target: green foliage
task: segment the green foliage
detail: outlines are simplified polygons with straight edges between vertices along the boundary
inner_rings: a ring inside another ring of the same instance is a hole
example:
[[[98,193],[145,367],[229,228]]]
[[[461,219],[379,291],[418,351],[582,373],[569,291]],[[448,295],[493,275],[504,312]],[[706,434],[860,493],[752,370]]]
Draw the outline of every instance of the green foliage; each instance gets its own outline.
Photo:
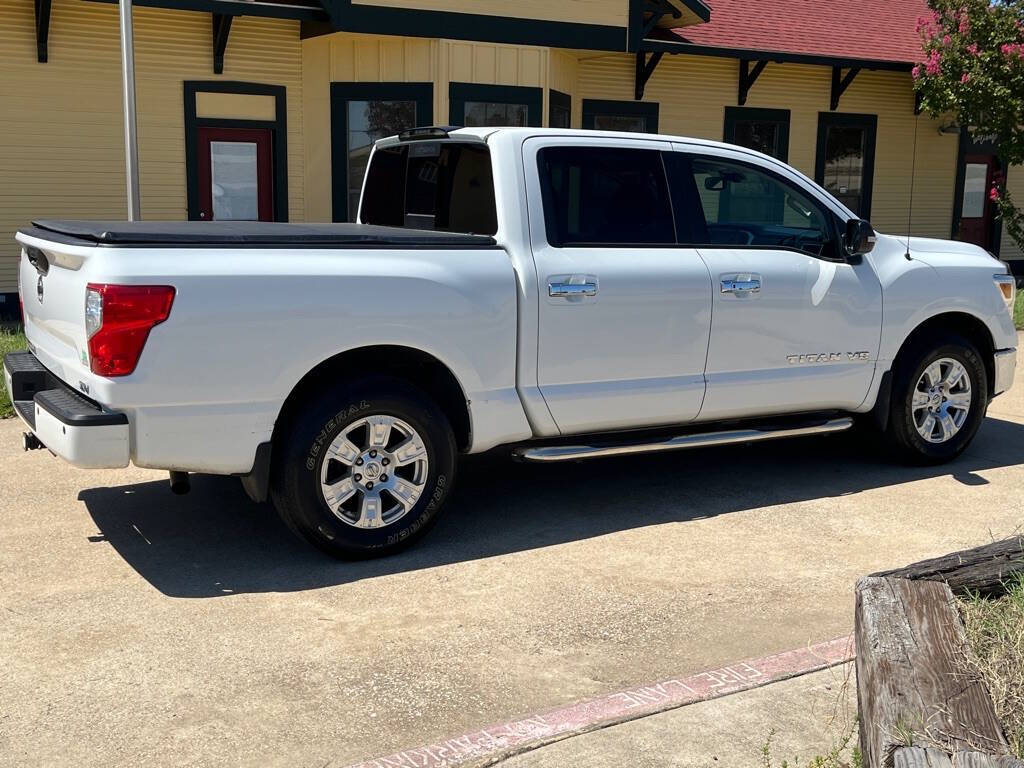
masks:
[[[917,21],[922,40],[922,59],[913,69],[915,85],[924,110],[934,117],[953,115],[962,126],[968,126],[974,136],[993,136],[1003,160],[1010,165],[1024,164],[1024,0],[927,0],[931,12]],[[1008,235],[1020,246],[1024,248],[1024,218],[1003,187],[1004,178],[998,178],[990,194],[1007,226]]]
[[[778,768],[862,768],[863,764],[862,753],[857,745],[850,746],[857,731],[857,722],[855,718],[843,731],[825,754],[819,754],[811,758],[804,764],[799,758],[795,758],[791,761],[784,759],[778,764]],[[773,757],[773,742],[777,732],[773,727],[769,733],[761,749],[761,762],[762,768],[775,768],[776,764]],[[849,760],[845,758],[849,751]]]
[[[967,660],[968,674],[984,680],[1013,753],[1017,758],[1024,759],[1024,574],[1018,573],[1006,586],[1006,593],[997,599],[987,599],[972,595],[960,600],[960,606],[966,629],[970,652]]]
[[[0,326],[0,359],[7,353],[23,349],[28,345],[21,328]],[[6,418],[13,415],[13,408],[5,385],[0,376],[0,418]]]
[[[1013,315],[1015,325],[1017,329],[1024,330],[1024,290],[1019,290],[1016,296]]]

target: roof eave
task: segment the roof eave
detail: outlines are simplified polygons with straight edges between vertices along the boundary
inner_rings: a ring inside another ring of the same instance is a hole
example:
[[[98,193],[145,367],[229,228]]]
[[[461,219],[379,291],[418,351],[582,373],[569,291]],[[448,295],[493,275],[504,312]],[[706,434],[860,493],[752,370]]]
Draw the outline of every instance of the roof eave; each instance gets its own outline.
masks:
[[[752,60],[765,60],[775,62],[833,66],[850,68],[854,67],[871,70],[910,71],[914,63],[900,61],[867,59],[802,53],[710,46],[687,42],[677,42],[645,38],[640,42],[640,50],[651,52],[697,55]]]

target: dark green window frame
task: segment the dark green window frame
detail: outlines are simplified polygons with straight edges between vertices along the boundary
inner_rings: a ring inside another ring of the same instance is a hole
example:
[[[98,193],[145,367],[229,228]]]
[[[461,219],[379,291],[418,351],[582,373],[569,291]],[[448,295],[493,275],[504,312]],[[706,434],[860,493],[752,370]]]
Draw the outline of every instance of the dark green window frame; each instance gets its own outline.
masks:
[[[571,128],[572,120],[572,99],[570,95],[554,89],[549,90],[549,112],[548,127],[555,127],[555,116],[557,111],[567,115],[567,124],[559,127]]]
[[[395,101],[416,101],[416,122],[421,126],[433,125],[433,83],[382,82],[378,83],[331,82],[331,90],[332,220],[336,222],[348,221],[348,102],[368,100]]]
[[[775,109],[744,107],[726,107],[723,134],[723,140],[728,143],[735,144],[736,124],[742,122],[752,122],[773,123],[778,126],[778,152],[777,159],[788,163],[789,135],[790,131],[791,113],[789,109]]]
[[[449,86],[449,121],[451,125],[460,126],[464,125],[465,102],[484,102],[510,104],[525,104],[527,108],[527,119],[529,127],[542,127],[543,89],[538,87],[494,85],[451,82]]]
[[[865,129],[864,169],[862,179],[863,188],[861,194],[862,210],[857,213],[863,219],[870,220],[876,143],[877,139],[877,115],[828,112],[819,112],[816,153],[815,180],[818,184],[824,186],[824,173],[825,169],[827,129],[831,127],[856,127]]]
[[[612,100],[584,99],[582,103],[582,128],[593,130],[595,125],[595,120],[598,115],[612,115],[632,117],[643,117],[646,121],[646,133],[658,133],[659,104],[655,102],[620,101]]]

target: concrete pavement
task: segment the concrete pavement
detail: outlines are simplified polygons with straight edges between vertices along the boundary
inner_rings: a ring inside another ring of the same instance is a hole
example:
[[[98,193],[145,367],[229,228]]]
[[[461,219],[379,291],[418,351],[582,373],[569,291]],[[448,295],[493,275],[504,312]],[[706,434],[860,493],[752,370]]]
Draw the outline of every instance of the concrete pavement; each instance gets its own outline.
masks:
[[[467,459],[449,512],[420,547],[394,558],[360,564],[334,563],[292,539],[270,509],[251,505],[233,478],[197,478],[189,497],[173,497],[162,474],[134,469],[98,472],[77,471],[40,452],[21,454],[18,423],[0,422],[0,491],[4,520],[0,535],[0,765],[342,765],[642,682],[671,677],[846,634],[852,629],[853,583],[859,575],[1009,535],[1024,522],[1024,385],[996,400],[972,448],[954,464],[925,470],[891,465],[849,436],[549,467],[513,464],[492,455]],[[701,765],[708,747],[697,737],[678,742],[678,765]],[[778,712],[748,729],[756,742],[764,729]],[[756,694],[772,699],[775,685]]]

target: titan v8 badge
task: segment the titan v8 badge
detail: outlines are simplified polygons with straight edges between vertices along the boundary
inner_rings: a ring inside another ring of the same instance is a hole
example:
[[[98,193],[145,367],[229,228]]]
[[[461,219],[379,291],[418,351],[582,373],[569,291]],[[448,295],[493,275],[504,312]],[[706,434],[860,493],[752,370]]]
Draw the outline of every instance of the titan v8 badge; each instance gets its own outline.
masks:
[[[787,361],[790,365],[803,364],[811,364],[835,362],[841,362],[844,358],[850,362],[857,361],[866,361],[870,360],[870,353],[866,351],[860,351],[858,352],[849,352],[843,353],[839,352],[823,353],[803,355],[791,355],[787,356]]]

